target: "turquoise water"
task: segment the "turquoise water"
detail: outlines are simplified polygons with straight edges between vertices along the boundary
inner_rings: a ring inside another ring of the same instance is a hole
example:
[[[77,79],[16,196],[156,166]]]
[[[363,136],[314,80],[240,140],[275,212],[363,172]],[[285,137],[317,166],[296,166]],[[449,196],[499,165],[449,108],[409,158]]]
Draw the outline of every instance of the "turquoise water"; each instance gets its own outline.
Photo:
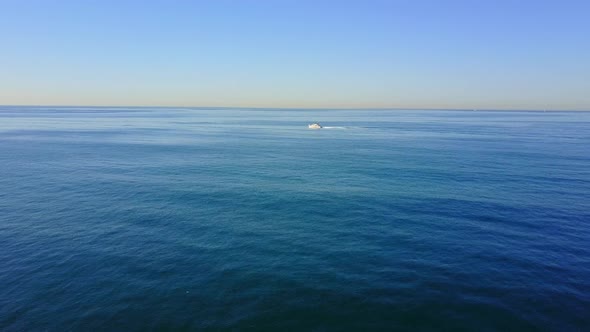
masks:
[[[280,331],[287,330],[341,331],[346,330],[513,330],[587,330],[590,320],[590,112],[506,112],[343,110],[289,110],[2,107],[0,114],[0,331],[118,330],[122,331],[219,329]],[[306,124],[316,121],[331,128],[309,131]]]

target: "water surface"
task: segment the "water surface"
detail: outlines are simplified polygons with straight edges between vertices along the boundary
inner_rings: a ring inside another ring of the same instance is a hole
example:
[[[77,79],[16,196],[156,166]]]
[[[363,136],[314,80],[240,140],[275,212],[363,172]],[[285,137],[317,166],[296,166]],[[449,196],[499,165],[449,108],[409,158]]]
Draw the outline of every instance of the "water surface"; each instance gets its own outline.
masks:
[[[586,330],[590,324],[590,112],[501,112],[346,110],[255,110],[243,109],[2,107],[0,114],[0,331],[122,330],[133,331],[170,329],[299,330],[491,330]],[[306,124],[317,121],[330,128],[309,131]]]

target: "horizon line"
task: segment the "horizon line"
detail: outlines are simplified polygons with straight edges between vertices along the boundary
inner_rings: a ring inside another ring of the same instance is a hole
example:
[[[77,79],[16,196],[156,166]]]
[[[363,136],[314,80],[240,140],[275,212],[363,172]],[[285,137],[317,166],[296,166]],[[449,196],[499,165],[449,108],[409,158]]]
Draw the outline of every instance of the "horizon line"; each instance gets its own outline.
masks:
[[[545,109],[525,108],[454,108],[416,107],[273,107],[251,106],[185,106],[163,105],[73,105],[44,104],[0,104],[0,107],[49,107],[72,108],[80,107],[89,108],[159,108],[214,109],[249,109],[270,110],[274,109],[281,110],[384,110],[401,111],[405,110],[412,111],[498,111],[504,111],[508,112],[512,111],[545,112],[590,112],[590,109],[563,109],[549,108]]]

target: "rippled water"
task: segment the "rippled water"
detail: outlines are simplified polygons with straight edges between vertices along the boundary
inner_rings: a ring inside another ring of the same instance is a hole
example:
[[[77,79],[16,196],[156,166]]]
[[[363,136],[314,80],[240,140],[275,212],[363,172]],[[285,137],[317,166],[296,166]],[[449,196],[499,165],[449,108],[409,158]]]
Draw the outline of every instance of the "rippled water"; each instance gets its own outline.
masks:
[[[583,330],[590,327],[590,112],[516,112],[287,110],[5,107],[0,107],[0,330],[15,331],[207,329],[290,330]],[[307,124],[316,120],[331,129],[307,130]]]

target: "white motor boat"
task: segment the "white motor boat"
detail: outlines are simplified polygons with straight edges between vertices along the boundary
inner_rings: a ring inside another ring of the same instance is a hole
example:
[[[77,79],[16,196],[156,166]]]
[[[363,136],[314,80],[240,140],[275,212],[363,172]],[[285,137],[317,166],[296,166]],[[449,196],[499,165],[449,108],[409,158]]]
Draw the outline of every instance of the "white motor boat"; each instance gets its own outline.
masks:
[[[311,123],[313,124],[309,124],[308,127],[310,129],[319,129],[324,128],[318,123]]]

